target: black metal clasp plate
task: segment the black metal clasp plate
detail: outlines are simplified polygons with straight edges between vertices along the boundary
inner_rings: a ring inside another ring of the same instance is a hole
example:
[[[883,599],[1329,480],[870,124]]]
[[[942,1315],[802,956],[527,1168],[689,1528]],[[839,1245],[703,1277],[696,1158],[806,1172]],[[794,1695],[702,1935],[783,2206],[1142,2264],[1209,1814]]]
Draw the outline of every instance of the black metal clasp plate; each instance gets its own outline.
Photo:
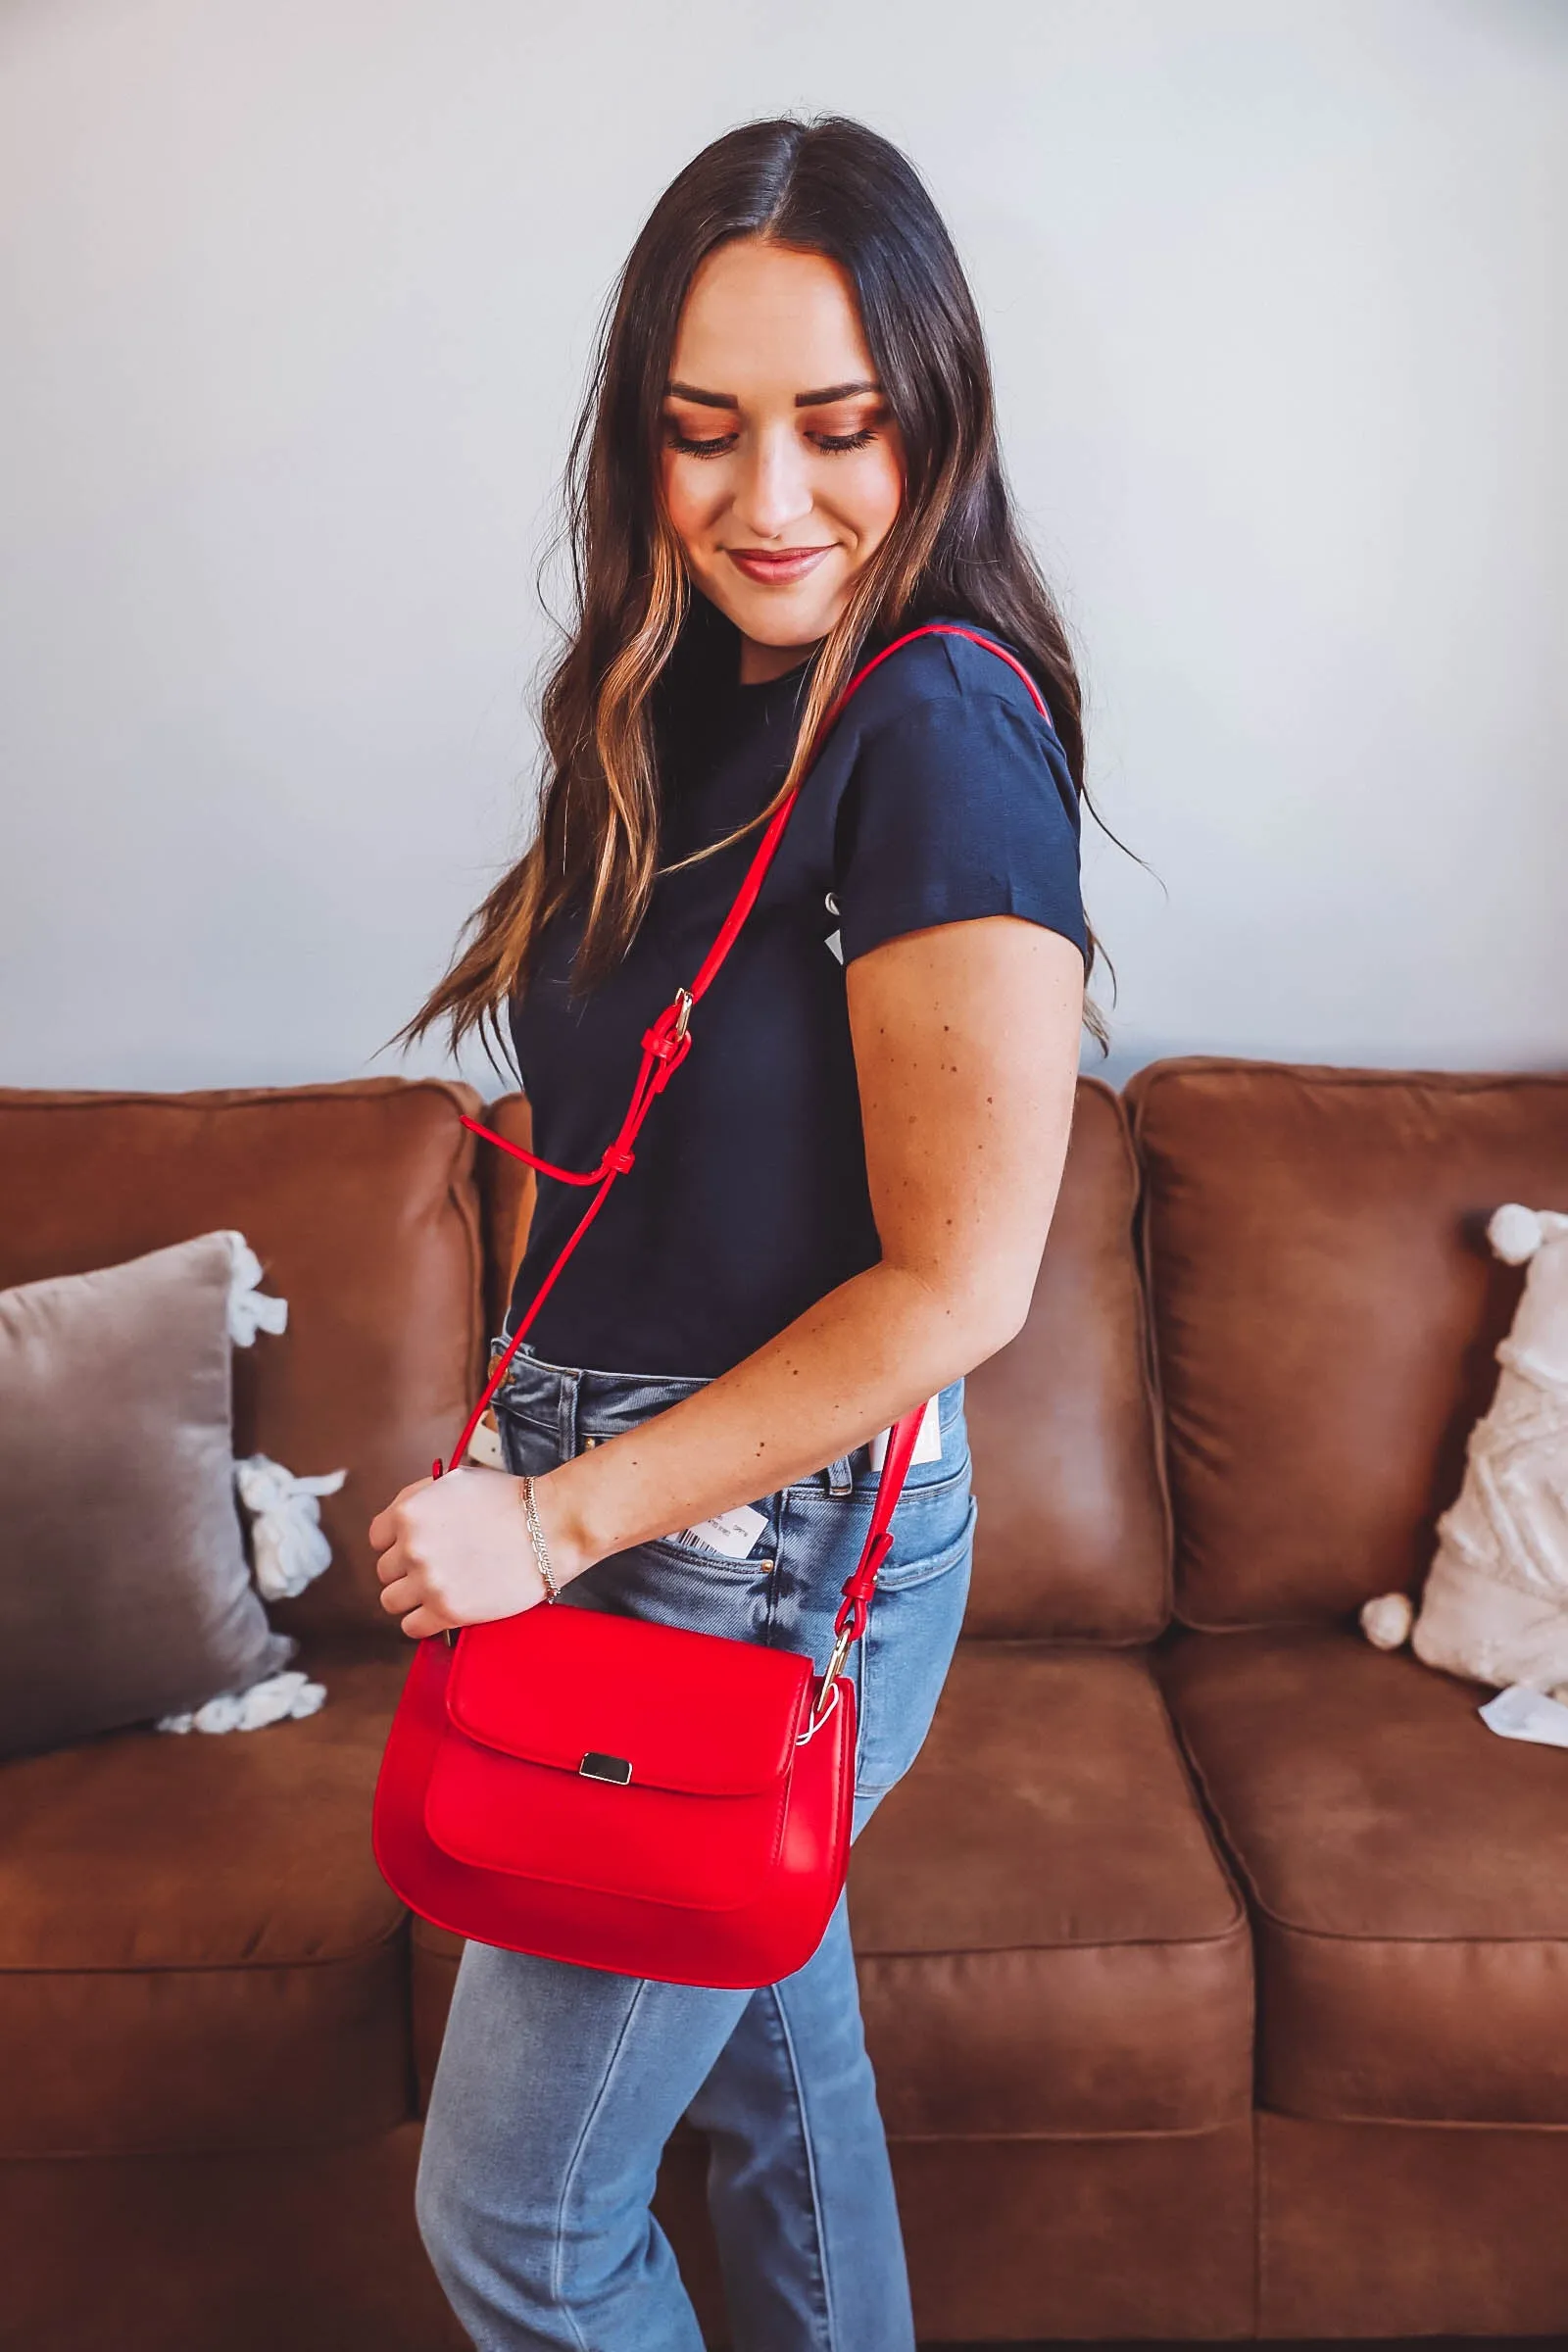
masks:
[[[629,1784],[632,1776],[630,1760],[596,1751],[587,1751],[579,1767],[579,1775],[613,1785],[622,1786]]]

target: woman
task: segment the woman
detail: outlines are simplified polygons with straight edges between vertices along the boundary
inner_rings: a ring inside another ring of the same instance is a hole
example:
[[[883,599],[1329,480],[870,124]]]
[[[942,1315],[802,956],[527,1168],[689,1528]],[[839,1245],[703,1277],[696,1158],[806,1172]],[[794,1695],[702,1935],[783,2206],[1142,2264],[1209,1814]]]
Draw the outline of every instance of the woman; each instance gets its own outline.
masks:
[[[572,460],[578,624],[543,697],[550,776],[536,844],[478,910],[468,943],[406,1034],[446,1021],[455,1040],[509,1015],[539,1153],[560,1167],[593,1166],[621,1114],[645,1030],[712,943],[766,815],[805,765],[823,714],[853,671],[922,620],[941,619],[1004,647],[1037,683],[962,634],[921,636],[875,668],[823,742],[754,913],[693,1026],[694,1050],[639,1140],[635,1160],[531,1327],[496,1401],[507,1475],[475,1470],[406,1489],[372,1525],[386,1606],[415,1638],[536,1606],[551,1581],[576,1602],[828,1656],[840,1586],[859,1555],[881,1431],[932,1398],[859,1663],[857,1828],[911,1763],[927,1731],[963,1615],[973,1526],[962,1376],[1015,1334],[1026,1312],[1065,1156],[1091,940],[1078,894],[1079,698],[1062,632],[1008,511],[981,330],[951,241],[908,162],[861,125],[833,120],[751,123],[708,147],[660,200],[625,268]],[[470,1943],[465,1950],[424,2136],[419,2224],[447,2294],[477,2346],[695,2352],[701,2339],[667,2244],[647,2210],[662,2147],[685,2113],[710,2137],[710,2205],[742,2352],[908,2352],[913,2338],[903,2252],[842,1900],[813,1959],[756,1994],[637,1981]],[[582,1196],[542,1182],[507,1336],[582,1210]]]

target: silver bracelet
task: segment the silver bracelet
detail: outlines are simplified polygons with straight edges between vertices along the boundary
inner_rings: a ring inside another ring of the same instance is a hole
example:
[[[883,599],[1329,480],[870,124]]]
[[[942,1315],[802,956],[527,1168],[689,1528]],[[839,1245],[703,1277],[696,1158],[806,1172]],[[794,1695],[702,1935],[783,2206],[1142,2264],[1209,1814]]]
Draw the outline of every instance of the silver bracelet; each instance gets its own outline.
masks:
[[[548,1602],[556,1602],[561,1595],[551,1566],[547,1545],[535,1499],[535,1480],[531,1475],[522,1479],[522,1501],[530,1544]]]

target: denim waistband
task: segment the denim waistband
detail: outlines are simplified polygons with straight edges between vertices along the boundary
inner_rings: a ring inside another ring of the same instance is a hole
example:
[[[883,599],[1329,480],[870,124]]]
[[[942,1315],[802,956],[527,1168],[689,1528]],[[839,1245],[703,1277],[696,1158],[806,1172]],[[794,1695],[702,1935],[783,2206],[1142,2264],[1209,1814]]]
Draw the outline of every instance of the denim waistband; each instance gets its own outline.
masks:
[[[634,1427],[710,1384],[709,1377],[612,1372],[594,1368],[558,1365],[540,1358],[525,1340],[514,1354],[496,1400],[555,1434],[563,1460]],[[869,1471],[870,1446],[862,1446],[824,1468],[819,1477],[835,1492],[864,1480]],[[940,1392],[939,1422],[945,1434],[962,1413],[964,1385],[961,1378]],[[491,1371],[508,1343],[504,1336],[491,1341],[489,1354]]]
[[[525,1340],[514,1356],[500,1394],[501,1400],[550,1423],[560,1418],[565,1430],[601,1439],[635,1425],[709,1385],[706,1377],[624,1373],[555,1364],[539,1357]],[[507,1344],[505,1337],[492,1340],[490,1348],[491,1370]]]

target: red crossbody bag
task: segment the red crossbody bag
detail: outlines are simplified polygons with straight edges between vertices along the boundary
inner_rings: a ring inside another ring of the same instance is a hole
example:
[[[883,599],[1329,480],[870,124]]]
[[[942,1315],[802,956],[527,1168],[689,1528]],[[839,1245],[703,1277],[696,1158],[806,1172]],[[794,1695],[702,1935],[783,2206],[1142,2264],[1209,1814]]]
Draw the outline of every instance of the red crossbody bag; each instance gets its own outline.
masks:
[[[805,1654],[570,1606],[544,1606],[419,1643],[388,1739],[373,1803],[373,1848],[384,1878],[409,1907],[433,1923],[478,1941],[632,1976],[715,1986],[758,1987],[794,1972],[816,1950],[846,1878],[854,1794],[857,1706],[848,1654],[863,1633],[922,1414],[918,1407],[894,1424],[860,1559],[843,1588],[834,1651],[820,1680]],[[463,1123],[550,1179],[592,1189],[589,1203],[495,1367],[451,1457],[456,1468],[541,1305],[616,1181],[629,1170],[641,1124],[692,1047],[691,1019],[751,911],[794,808],[800,784],[771,817],[725,920],[697,975],[646,1032],[638,1076],[617,1135],[592,1171],[564,1171],[468,1119]],[[826,715],[814,752],[862,679],[901,647],[925,634],[961,635],[1009,662],[1048,717],[1039,690],[1013,656],[975,631],[932,622],[895,641],[861,668]]]

